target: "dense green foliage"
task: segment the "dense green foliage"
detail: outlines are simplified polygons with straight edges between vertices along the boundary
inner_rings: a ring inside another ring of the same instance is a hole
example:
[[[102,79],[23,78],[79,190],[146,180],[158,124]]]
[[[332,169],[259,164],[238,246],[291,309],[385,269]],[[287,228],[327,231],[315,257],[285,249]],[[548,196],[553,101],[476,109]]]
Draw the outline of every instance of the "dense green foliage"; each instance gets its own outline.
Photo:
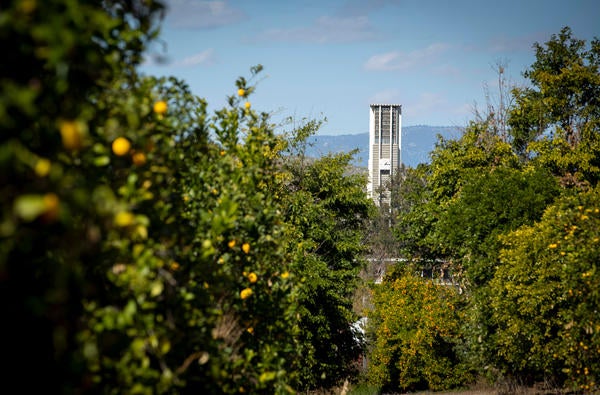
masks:
[[[586,393],[598,392],[600,340],[599,302],[600,154],[600,42],[577,40],[567,27],[544,44],[534,44],[536,60],[525,73],[531,87],[514,89],[505,129],[500,130],[494,113],[470,124],[459,140],[440,140],[431,154],[431,163],[396,174],[390,210],[381,209],[370,231],[367,222],[376,212],[364,192],[365,177],[346,173],[352,154],[338,154],[307,162],[299,148],[321,123],[312,120],[287,134],[277,135],[268,115],[252,109],[253,79],[262,67],[254,67],[248,80],[240,76],[226,106],[209,115],[206,101],[193,95],[184,81],[140,75],[137,70],[147,44],[157,36],[163,3],[155,0],[109,0],[98,2],[67,0],[12,0],[0,8],[0,34],[6,59],[0,64],[0,303],[5,385],[25,393],[184,393],[286,393],[333,387],[352,374],[361,349],[351,325],[358,318],[351,307],[364,255],[389,257],[394,247],[406,259],[371,289],[369,381],[386,390],[446,389],[464,385],[477,375],[528,382],[541,380]],[[366,231],[375,235],[376,244],[364,244]],[[379,230],[392,226],[393,243]]]
[[[324,157],[311,163],[306,163],[299,159],[290,158],[286,165],[292,176],[288,184],[284,202],[285,210],[284,217],[295,226],[299,242],[297,252],[302,255],[294,265],[294,272],[303,285],[299,292],[301,340],[308,347],[304,352],[301,371],[302,389],[325,387],[329,388],[354,372],[354,362],[362,351],[348,323],[358,319],[352,308],[352,295],[357,286],[358,274],[364,265],[361,258],[367,247],[362,243],[366,220],[372,215],[373,203],[365,199],[364,186],[367,180],[361,175],[344,175],[352,156],[348,154],[338,154]]]
[[[478,286],[487,283],[491,278],[496,256],[501,246],[498,236],[508,231],[516,229],[524,223],[531,223],[540,217],[545,207],[559,193],[557,183],[546,171],[534,169],[525,169],[521,170],[508,167],[497,167],[479,175],[472,175],[458,194],[449,202],[443,215],[436,224],[436,236],[440,243],[454,260],[460,262],[469,285]]]
[[[3,357],[10,368],[5,375],[10,382],[29,372],[43,372],[47,380],[28,380],[17,383],[24,393],[31,387],[40,386],[51,392],[61,389],[69,393],[73,387],[94,385],[83,371],[84,352],[78,345],[83,309],[82,300],[93,294],[103,298],[109,296],[96,278],[107,266],[100,253],[115,254],[117,249],[105,251],[101,238],[114,239],[118,233],[129,230],[112,224],[114,215],[129,205],[116,203],[116,189],[102,188],[116,178],[123,181],[122,162],[115,158],[117,169],[107,171],[104,163],[111,158],[100,148],[108,146],[116,131],[108,132],[112,117],[95,103],[95,98],[131,81],[134,67],[140,62],[142,49],[147,41],[156,34],[156,21],[162,5],[152,1],[141,4],[137,1],[105,2],[105,8],[73,2],[51,1],[13,1],[3,5],[0,14],[0,38],[6,54],[0,65],[0,198],[1,211],[0,232],[0,293],[3,317],[10,317],[2,327]],[[151,106],[152,98],[147,97],[146,113],[132,112],[127,121],[138,126],[141,118],[152,119]],[[126,123],[123,127],[129,130],[132,126]]]
[[[410,299],[404,296],[407,284],[413,282],[416,273],[425,273],[436,281],[442,280],[442,272],[452,274],[452,288],[460,289],[457,317],[439,316],[437,324],[441,327],[454,318],[456,336],[450,344],[456,365],[494,380],[513,380],[523,383],[542,381],[588,393],[598,391],[598,349],[597,298],[598,228],[597,219],[598,201],[600,118],[600,42],[595,38],[589,45],[573,37],[568,27],[544,44],[535,44],[536,60],[524,74],[532,82],[529,88],[512,89],[512,106],[506,109],[508,134],[498,129],[498,114],[491,113],[471,123],[458,140],[440,140],[431,154],[431,163],[406,171],[400,185],[393,186],[392,212],[396,214],[394,230],[404,262],[399,265],[409,268],[375,288],[372,330],[375,338],[371,354],[373,382],[402,389],[449,388],[465,382],[469,374],[461,375],[459,381],[452,370],[445,370],[448,355],[431,348],[427,365],[417,372],[398,376],[402,353],[411,349],[403,336],[420,328],[420,322],[407,322],[406,317],[417,308],[426,316],[421,298]],[[447,371],[447,376],[433,382],[420,375],[432,371]],[[429,299],[430,308],[440,307],[439,301]],[[442,297],[443,304],[454,300],[447,295]],[[423,340],[418,346],[425,348],[431,343]]]
[[[0,36],[11,61],[1,63],[0,96],[0,281],[1,313],[8,318],[2,326],[3,356],[8,366],[5,385],[29,393],[291,393],[300,388],[334,384],[350,372],[357,347],[350,330],[353,282],[360,267],[362,223],[373,207],[362,190],[364,179],[343,174],[349,155],[327,158],[306,167],[304,176],[291,166],[286,148],[297,137],[277,136],[267,114],[253,111],[249,98],[255,89],[251,79],[239,78],[226,107],[208,115],[206,102],[192,94],[183,80],[140,76],[136,70],[147,42],[156,36],[162,4],[157,1],[106,1],[97,3],[52,0],[43,2],[14,1],[0,11]],[[30,374],[40,379],[17,381]],[[251,68],[253,78],[262,67]]]
[[[523,227],[502,237],[506,247],[500,255],[501,263],[490,285],[492,290],[490,300],[494,312],[493,319],[497,326],[498,365],[505,371],[522,374],[532,374],[542,372],[550,377],[555,376],[568,379],[580,389],[593,391],[598,380],[600,345],[600,321],[597,311],[600,301],[600,277],[597,266],[600,259],[600,189],[597,187],[590,191],[561,199],[547,209],[542,219],[534,225]]]
[[[370,330],[376,334],[372,347],[369,373],[369,380],[380,388],[407,391],[423,388],[438,390],[459,386],[471,380],[470,372],[461,361],[455,350],[460,324],[460,310],[456,304],[459,300],[456,289],[435,283],[407,271],[403,273],[388,273],[385,281],[373,289],[373,304],[377,307],[368,315]]]

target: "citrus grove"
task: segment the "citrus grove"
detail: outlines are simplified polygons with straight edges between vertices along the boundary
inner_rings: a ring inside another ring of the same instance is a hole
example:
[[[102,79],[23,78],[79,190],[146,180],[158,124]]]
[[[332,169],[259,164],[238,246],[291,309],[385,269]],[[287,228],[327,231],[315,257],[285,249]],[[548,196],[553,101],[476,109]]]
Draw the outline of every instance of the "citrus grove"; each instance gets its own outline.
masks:
[[[145,76],[138,69],[148,45],[157,38],[165,5],[160,0],[12,0],[0,6],[0,33],[4,56],[0,68],[0,290],[3,384],[19,393],[96,394],[287,394],[336,388],[349,378],[363,379],[377,391],[438,390],[461,387],[483,377],[497,383],[542,383],[554,389],[597,394],[600,380],[599,262],[600,196],[600,42],[577,40],[567,26],[545,44],[534,44],[536,60],[524,74],[531,86],[501,92],[505,103],[475,117],[458,140],[438,140],[429,163],[399,171],[391,185],[391,206],[377,209],[365,195],[366,176],[349,171],[353,153],[333,154],[317,159],[305,157],[306,140],[320,128],[321,120],[302,120],[296,128],[273,124],[268,113],[256,111],[251,100],[262,65],[252,67],[248,76],[238,78],[224,107],[209,114],[207,103],[178,78]],[[376,256],[400,258],[377,282],[361,283],[361,273],[374,273],[363,258]],[[353,328],[359,312],[367,318],[367,345]],[[358,374],[361,358],[366,358],[368,371]]]
[[[268,114],[255,112],[249,100],[254,91],[253,79],[262,66],[252,67],[249,79],[239,77],[227,106],[209,115],[206,101],[192,94],[184,81],[140,75],[137,69],[145,48],[157,35],[164,4],[160,1],[110,0],[101,2],[17,0],[1,6],[0,34],[7,56],[0,66],[0,283],[5,384],[24,393],[104,393],[108,394],[203,393],[288,393],[337,384],[352,371],[351,361],[359,354],[349,325],[357,318],[351,308],[352,292],[364,249],[360,224],[369,218],[373,206],[361,192],[365,179],[341,174],[352,157],[342,154],[311,163],[288,159],[307,131],[314,133],[313,123],[276,135]],[[337,360],[330,346],[344,351],[345,358]],[[309,172],[322,178],[317,182],[300,177]],[[336,181],[336,189],[327,189],[324,182]],[[322,274],[318,284],[311,277]]]

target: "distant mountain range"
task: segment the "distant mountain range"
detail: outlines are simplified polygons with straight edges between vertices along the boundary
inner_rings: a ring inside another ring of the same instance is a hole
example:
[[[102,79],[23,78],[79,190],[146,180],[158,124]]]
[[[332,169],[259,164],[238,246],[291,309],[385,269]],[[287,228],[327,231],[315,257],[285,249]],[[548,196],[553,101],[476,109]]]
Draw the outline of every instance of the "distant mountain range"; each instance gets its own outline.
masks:
[[[417,125],[417,126],[402,127],[402,137],[401,156],[403,164],[409,167],[415,167],[421,163],[429,163],[429,154],[433,149],[437,140],[438,135],[448,139],[454,139],[459,138],[462,134],[460,127],[435,126]],[[305,155],[311,157],[320,157],[329,153],[349,152],[355,149],[360,150],[356,156],[353,165],[360,167],[368,167],[368,155],[369,134],[367,133],[343,135],[331,135],[311,136],[308,140],[308,145]]]

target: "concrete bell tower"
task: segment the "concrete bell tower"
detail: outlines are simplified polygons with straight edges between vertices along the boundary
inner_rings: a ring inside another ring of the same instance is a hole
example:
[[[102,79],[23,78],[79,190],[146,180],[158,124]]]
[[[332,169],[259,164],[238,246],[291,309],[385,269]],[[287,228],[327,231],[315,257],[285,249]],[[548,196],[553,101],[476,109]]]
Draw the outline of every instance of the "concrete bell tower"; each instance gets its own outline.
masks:
[[[383,204],[390,205],[390,191],[386,187],[387,183],[391,178],[392,174],[400,168],[401,162],[401,132],[402,128],[401,123],[401,105],[397,104],[370,104],[369,131],[369,146],[368,177],[367,192],[369,197],[379,206]]]

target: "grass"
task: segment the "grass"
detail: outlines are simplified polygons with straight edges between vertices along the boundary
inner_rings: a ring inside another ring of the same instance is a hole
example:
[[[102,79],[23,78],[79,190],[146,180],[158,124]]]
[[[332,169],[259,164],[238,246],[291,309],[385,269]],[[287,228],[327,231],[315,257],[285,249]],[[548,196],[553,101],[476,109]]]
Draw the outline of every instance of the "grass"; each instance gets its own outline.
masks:
[[[379,394],[379,390],[380,389],[375,386],[365,383],[361,383],[351,387],[350,392],[349,390],[348,395],[372,395]]]

